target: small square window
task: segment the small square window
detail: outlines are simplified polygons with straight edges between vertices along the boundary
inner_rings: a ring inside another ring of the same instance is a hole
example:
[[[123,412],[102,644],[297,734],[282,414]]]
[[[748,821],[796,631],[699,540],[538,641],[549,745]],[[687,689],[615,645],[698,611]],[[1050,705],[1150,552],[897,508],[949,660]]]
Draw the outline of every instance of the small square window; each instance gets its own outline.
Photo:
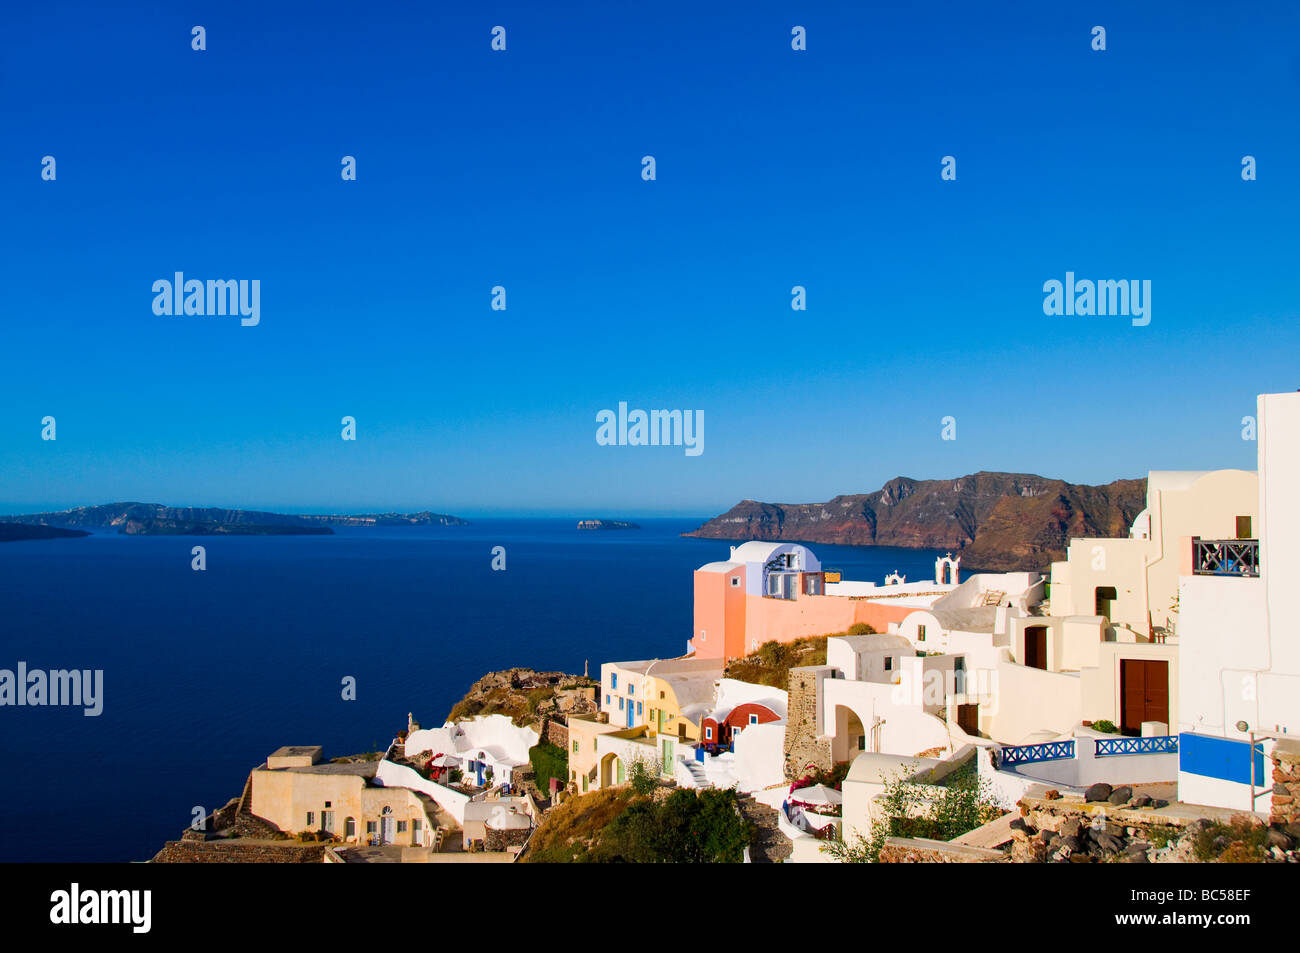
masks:
[[[324,808],[328,809],[332,807],[332,802],[327,800],[324,804]]]
[[[758,725],[758,716],[755,714],[751,714],[749,717],[749,725]]]
[[[377,831],[377,821],[366,821],[366,828],[367,834],[374,835]]]
[[[740,577],[732,577],[729,584],[733,587],[739,587],[740,583]]]
[[[407,830],[408,822],[404,820],[398,820],[397,823],[397,833],[405,833]]]

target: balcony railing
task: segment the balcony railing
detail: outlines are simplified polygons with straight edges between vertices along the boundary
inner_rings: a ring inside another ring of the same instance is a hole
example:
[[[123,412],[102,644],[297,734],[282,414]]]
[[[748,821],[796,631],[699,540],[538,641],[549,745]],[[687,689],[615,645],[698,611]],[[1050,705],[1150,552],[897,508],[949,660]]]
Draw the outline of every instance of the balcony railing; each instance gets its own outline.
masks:
[[[1056,760],[1074,759],[1075,753],[1075,741],[1069,740],[1022,746],[1003,746],[1001,750],[998,767],[1003,768],[1018,764],[1025,764]]]
[[[1194,536],[1193,541],[1193,575],[1258,577],[1260,563],[1258,539],[1205,540]]]
[[[1178,753],[1178,736],[1169,736],[1124,737],[1113,739],[1097,739],[1095,750],[1096,758],[1123,755],[1166,753]]]

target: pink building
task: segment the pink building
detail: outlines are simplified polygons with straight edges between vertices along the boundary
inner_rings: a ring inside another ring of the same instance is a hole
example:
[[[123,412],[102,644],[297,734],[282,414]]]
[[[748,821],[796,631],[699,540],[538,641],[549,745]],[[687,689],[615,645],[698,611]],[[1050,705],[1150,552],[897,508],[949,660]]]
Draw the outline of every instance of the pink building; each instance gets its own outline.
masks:
[[[842,633],[858,622],[867,624],[879,632],[887,632],[890,623],[899,623],[914,610],[929,603],[925,597],[935,597],[956,587],[955,563],[951,582],[876,587],[873,583],[841,583],[835,574],[828,575],[813,552],[801,544],[751,541],[732,548],[730,559],[706,564],[694,572],[694,632],[689,647],[696,657],[727,660],[748,654],[766,641],[789,642],[801,637]]]

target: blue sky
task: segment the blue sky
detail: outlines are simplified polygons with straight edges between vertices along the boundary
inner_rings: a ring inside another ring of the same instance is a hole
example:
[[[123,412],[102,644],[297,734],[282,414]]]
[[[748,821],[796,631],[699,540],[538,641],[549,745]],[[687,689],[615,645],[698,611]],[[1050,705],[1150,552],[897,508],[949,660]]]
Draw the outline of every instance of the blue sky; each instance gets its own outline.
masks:
[[[1256,393],[1299,388],[1300,8],[1290,4],[950,3],[914,5],[798,4],[147,3],[125,10],[57,2],[12,10],[0,41],[5,294],[0,302],[0,512],[130,500],[306,510],[431,509],[457,513],[711,514],[744,497],[795,503],[872,490],[893,476],[950,477],[981,469],[1026,471],[1091,483],[1168,468],[1254,467],[1254,445],[1239,438]],[[1151,279],[1153,321],[1043,315],[1043,282],[1070,270],[1082,277]],[[595,414],[623,400],[633,407],[704,410],[704,450],[597,446]],[[261,321],[153,314],[151,284],[178,271],[190,277],[260,279]],[[1257,157],[1258,181],[1241,181],[1241,156]],[[793,285],[808,288],[808,311],[790,310]],[[807,52],[790,50],[793,25],[808,28]],[[357,181],[340,180],[341,156],[357,157]],[[939,180],[943,155],[957,157],[957,181]],[[342,416],[358,419],[358,441],[340,440]],[[489,309],[492,286],[506,286],[508,310]],[[492,26],[507,28],[507,52],[490,50]],[[939,439],[943,416],[957,417],[957,441]],[[190,50],[193,25],[207,28],[207,51]],[[57,418],[57,441],[39,439],[44,415]],[[644,154],[656,156],[658,180],[641,181]],[[56,157],[57,180],[41,181],[42,156]],[[1096,24],[1107,27],[1107,51],[1089,48]]]

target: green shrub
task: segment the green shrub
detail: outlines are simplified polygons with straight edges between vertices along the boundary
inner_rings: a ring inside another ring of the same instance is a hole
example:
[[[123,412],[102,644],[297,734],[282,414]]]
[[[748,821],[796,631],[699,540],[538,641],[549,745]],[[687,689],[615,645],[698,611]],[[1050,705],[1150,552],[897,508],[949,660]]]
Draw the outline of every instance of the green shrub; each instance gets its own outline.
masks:
[[[569,770],[567,751],[547,741],[543,741],[529,750],[529,756],[538,789],[544,794],[549,793],[549,783],[551,778],[559,779],[562,788],[567,782]]]
[[[855,623],[849,627],[846,634],[854,635],[877,634],[875,629],[870,624],[864,623]]]
[[[628,779],[634,792],[643,797],[647,797],[658,787],[659,781],[658,777],[660,768],[657,760],[648,761],[640,758],[631,762],[628,769]]]
[[[637,799],[604,829],[588,859],[599,862],[668,863],[740,863],[751,838],[753,827],[737,813],[735,792],[728,790],[708,790],[676,789],[664,800]]]
[[[1105,733],[1118,733],[1118,728],[1111,720],[1103,719],[1093,722],[1091,726],[1093,730]]]

